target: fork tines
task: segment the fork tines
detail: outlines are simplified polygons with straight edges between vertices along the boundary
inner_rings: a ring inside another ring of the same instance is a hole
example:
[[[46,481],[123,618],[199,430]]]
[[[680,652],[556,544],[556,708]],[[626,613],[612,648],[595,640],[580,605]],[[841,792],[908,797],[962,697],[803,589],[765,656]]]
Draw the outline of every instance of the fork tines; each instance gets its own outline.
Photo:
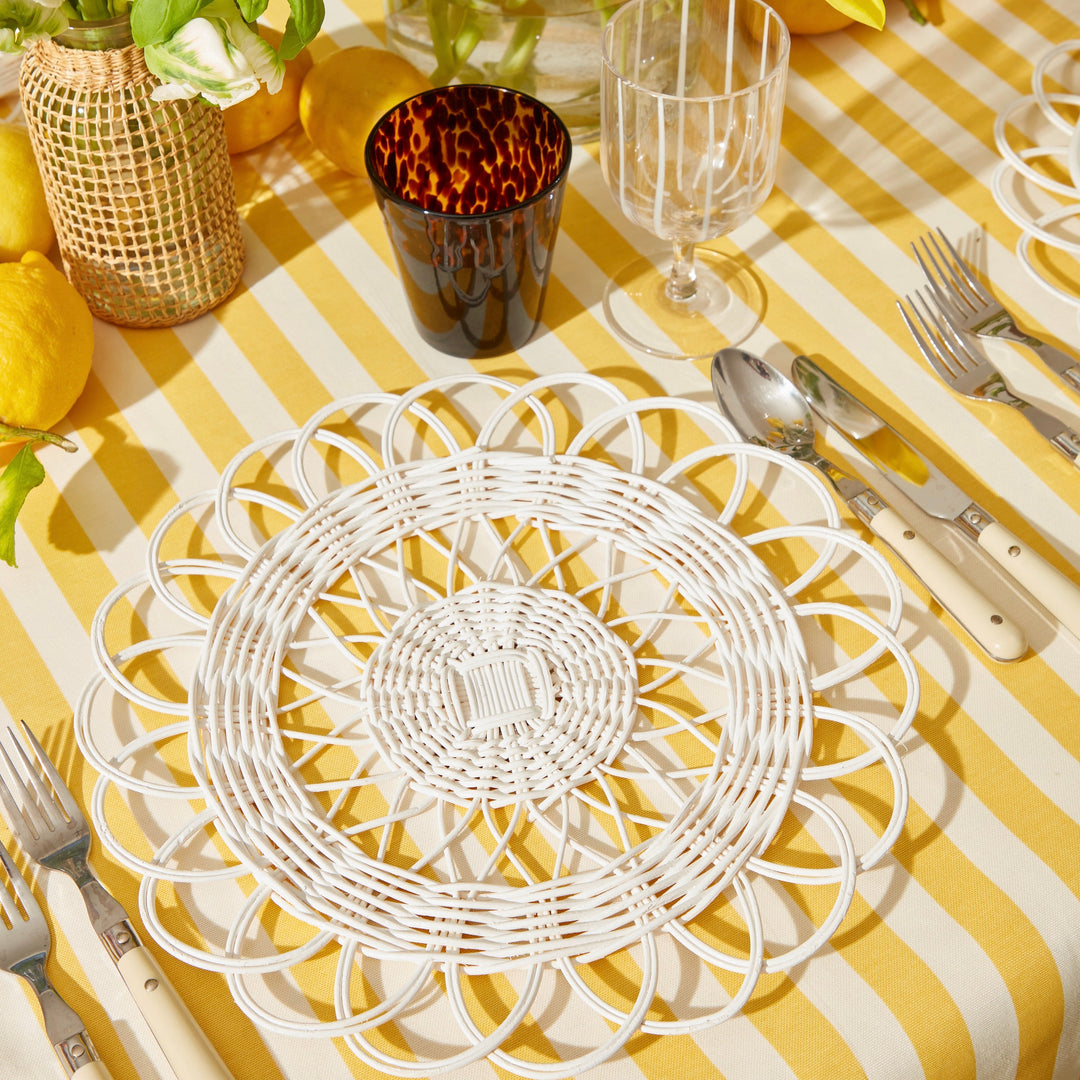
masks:
[[[15,829],[22,820],[36,839],[54,831],[81,817],[81,812],[50,760],[26,723],[21,721],[23,736],[33,755],[32,762],[14,728],[7,729],[14,757],[0,740],[0,757],[3,763],[0,767],[0,799]]]
[[[0,913],[8,925],[7,930],[13,930],[21,925],[35,922],[35,913],[39,913],[39,908],[25,879],[19,871],[5,845],[0,842],[0,859],[10,883],[8,887],[0,878]],[[0,926],[0,934],[4,933],[4,927]]]
[[[964,339],[947,320],[941,316],[923,293],[917,290],[914,294],[896,302],[901,315],[922,355],[947,382],[951,382],[967,371],[982,364],[982,359],[970,349]]]
[[[948,315],[950,311],[960,316],[976,313],[990,304],[996,304],[995,300],[969,270],[965,261],[939,227],[933,232],[920,237],[918,243],[912,241],[911,248],[936,300]],[[964,312],[960,309],[960,304],[966,304],[968,310]],[[922,247],[921,253],[918,244]]]

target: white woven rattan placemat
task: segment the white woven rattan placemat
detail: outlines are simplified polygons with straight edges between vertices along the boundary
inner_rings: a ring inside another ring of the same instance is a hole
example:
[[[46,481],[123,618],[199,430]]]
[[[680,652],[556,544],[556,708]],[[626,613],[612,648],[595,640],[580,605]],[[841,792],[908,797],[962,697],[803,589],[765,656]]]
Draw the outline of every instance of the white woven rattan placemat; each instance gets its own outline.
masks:
[[[1080,288],[1065,268],[1054,268],[1054,260],[1047,258],[1048,250],[1062,252],[1075,259],[1080,256],[1080,126],[1075,117],[1080,101],[1080,40],[1066,40],[1045,51],[1034,64],[1031,81],[1032,94],[1016,98],[999,114],[995,123],[995,144],[1002,157],[992,176],[992,193],[1001,211],[1022,229],[1015,253],[1029,275],[1050,294],[1072,306],[1080,317]]]
[[[659,397],[633,400],[594,375],[546,377],[524,386],[477,374],[334,403],[304,426],[244,449],[212,490],[183,501],[152,534],[145,575],[118,588],[100,607],[92,633],[101,674],[85,690],[75,722],[80,747],[101,774],[91,811],[102,841],[141,876],[140,914],[156,941],[182,960],[226,973],[236,1002],[259,1025],[303,1036],[340,1036],[366,1064],[401,1077],[444,1072],[482,1059],[527,1077],[569,1076],[610,1059],[635,1033],[688,1033],[729,1019],[744,1005],[763,972],[785,971],[815,954],[845,918],[859,873],[886,855],[904,823],[908,789],[896,746],[914,718],[919,690],[914,666],[897,639],[901,589],[885,561],[840,524],[835,502],[809,470],[765,448],[742,444],[712,406]],[[872,833],[833,781],[866,769],[887,771],[892,802]],[[824,890],[829,914],[809,929],[785,916],[784,885]]]

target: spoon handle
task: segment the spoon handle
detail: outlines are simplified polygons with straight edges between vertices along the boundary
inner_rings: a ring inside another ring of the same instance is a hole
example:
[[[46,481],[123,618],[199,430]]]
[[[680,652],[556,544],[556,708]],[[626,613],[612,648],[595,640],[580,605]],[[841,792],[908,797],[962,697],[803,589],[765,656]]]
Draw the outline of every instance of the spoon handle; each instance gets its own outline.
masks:
[[[936,599],[983,649],[995,661],[1006,662],[1018,659],[1027,651],[1027,642],[1022,629],[960,573],[957,567],[928,542],[895,510],[881,503],[882,508],[868,515],[863,506],[851,506],[872,531],[888,544],[919,578]]]

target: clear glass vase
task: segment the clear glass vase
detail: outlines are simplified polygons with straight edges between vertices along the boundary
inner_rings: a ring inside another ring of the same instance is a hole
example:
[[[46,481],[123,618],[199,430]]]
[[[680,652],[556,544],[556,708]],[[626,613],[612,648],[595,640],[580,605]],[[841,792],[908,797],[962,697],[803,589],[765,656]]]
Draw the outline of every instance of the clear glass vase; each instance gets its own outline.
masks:
[[[199,99],[157,102],[150,97],[158,82],[143,63],[142,50],[133,44],[127,15],[101,22],[76,24],[53,40],[37,40],[26,53],[20,76],[20,96],[67,276],[97,317],[124,326],[166,326],[188,321],[219,303],[235,288],[244,265],[244,250],[221,110]]]
[[[385,0],[388,45],[440,86],[452,83],[489,83],[529,93],[557,111],[577,143],[599,135],[599,92],[602,32],[607,19],[624,0],[511,0]]]

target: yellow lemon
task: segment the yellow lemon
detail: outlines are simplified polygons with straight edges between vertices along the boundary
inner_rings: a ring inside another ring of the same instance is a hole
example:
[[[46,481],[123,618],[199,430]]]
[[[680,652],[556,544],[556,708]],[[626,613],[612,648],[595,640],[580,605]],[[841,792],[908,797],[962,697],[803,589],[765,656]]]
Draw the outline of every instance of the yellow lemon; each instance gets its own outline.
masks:
[[[305,78],[301,90],[299,107],[301,123],[312,143],[339,168],[356,175],[365,176],[364,151],[366,139],[377,120],[400,101],[431,88],[430,81],[405,59],[386,50],[364,46],[355,46],[334,53],[314,65]]]
[[[767,0],[769,6],[773,8],[785,23],[792,34],[817,34],[831,32],[851,25],[854,20],[833,7],[825,0]]]
[[[312,68],[312,57],[306,48],[286,63],[282,87],[272,95],[263,84],[254,95],[223,110],[229,153],[239,154],[260,146],[282,134],[298,119],[300,89],[307,72]],[[258,26],[259,34],[276,49],[281,45],[282,33],[270,27]]]
[[[20,259],[26,251],[48,252],[54,242],[54,233],[39,172],[28,133],[23,128],[10,123],[0,123],[0,263]]]
[[[93,319],[85,301],[45,256],[30,250],[17,262],[0,263],[0,422],[13,427],[48,430],[67,414],[84,388],[90,370],[94,344]]]

